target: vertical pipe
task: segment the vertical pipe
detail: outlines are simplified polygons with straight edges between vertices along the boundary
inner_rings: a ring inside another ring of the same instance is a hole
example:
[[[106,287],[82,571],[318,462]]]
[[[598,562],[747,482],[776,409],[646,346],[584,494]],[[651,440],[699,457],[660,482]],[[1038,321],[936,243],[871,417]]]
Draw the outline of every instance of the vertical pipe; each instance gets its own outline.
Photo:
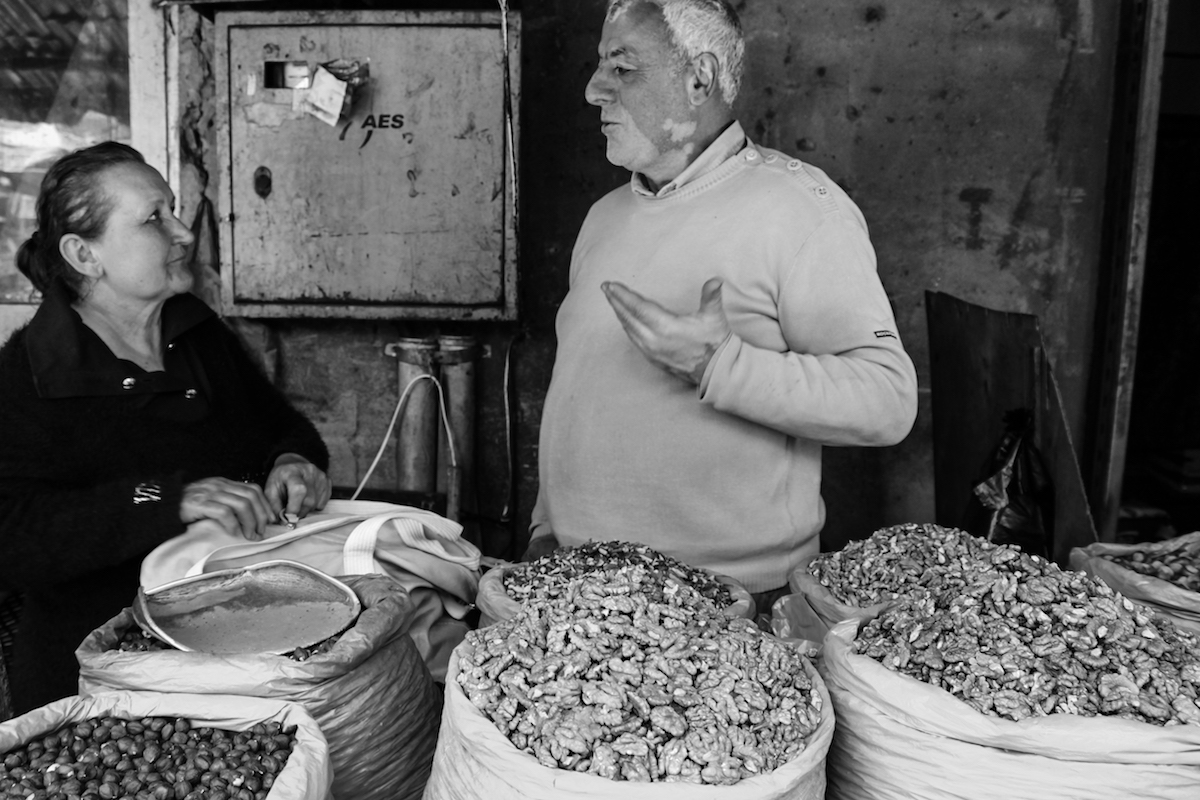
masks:
[[[397,341],[396,350],[398,361],[398,391],[402,393],[407,389],[409,394],[398,425],[396,457],[398,489],[403,492],[434,494],[437,482],[438,402],[437,389],[431,380],[418,380],[421,375],[435,376],[434,361],[437,342],[432,338],[402,338]]]
[[[453,437],[454,463],[451,463],[448,443],[443,442],[439,452],[439,472],[444,483],[447,500],[447,517],[461,522],[463,507],[470,508],[474,500],[471,479],[474,463],[475,372],[476,340],[473,336],[446,336],[439,337],[438,341],[443,383],[446,394],[448,422]]]

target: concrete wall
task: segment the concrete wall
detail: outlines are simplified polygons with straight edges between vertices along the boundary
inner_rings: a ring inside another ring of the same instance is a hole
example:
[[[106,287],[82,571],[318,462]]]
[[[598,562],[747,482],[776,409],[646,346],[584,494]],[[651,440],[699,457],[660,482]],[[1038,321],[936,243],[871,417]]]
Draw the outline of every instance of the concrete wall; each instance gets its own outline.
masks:
[[[848,2],[844,0],[764,1],[737,4],[747,33],[749,60],[740,116],[753,139],[822,166],[856,198],[871,226],[882,276],[923,387],[919,420],[907,442],[886,450],[831,449],[826,457],[827,547],[893,522],[932,520],[934,508],[924,291],[940,290],[995,308],[1040,316],[1077,444],[1081,440],[1095,299],[1116,21],[1114,5],[1083,0]],[[606,163],[595,110],[583,101],[583,88],[595,64],[602,8],[595,0],[528,0],[523,3],[520,314],[518,324],[291,321],[240,325],[288,392],[319,423],[334,455],[332,475],[339,486],[356,485],[375,454],[397,398],[395,362],[383,355],[383,344],[401,335],[472,332],[484,341],[488,355],[479,363],[478,528],[489,553],[510,557],[519,550],[536,493],[537,432],[554,353],[553,317],[565,290],[572,243],[589,204],[628,175]],[[185,43],[181,56],[185,219],[191,219],[202,191],[215,199],[217,166],[212,114],[212,23],[190,9],[181,12]],[[394,488],[394,456],[387,453],[369,485]],[[990,441],[1000,433],[997,429],[978,433]],[[507,429],[515,461],[509,470]],[[511,403],[503,397],[507,374]]]

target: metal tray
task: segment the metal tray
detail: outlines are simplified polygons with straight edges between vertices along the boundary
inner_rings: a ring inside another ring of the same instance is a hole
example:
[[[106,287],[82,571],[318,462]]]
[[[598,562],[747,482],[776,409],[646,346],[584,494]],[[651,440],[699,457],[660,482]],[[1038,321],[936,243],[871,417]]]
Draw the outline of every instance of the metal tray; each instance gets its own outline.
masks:
[[[180,650],[218,654],[289,653],[298,647],[312,646],[343,631],[353,623],[361,611],[361,603],[348,585],[300,562],[277,560],[240,568],[217,571],[174,581],[147,591],[140,589],[133,605],[133,616],[144,629]]]

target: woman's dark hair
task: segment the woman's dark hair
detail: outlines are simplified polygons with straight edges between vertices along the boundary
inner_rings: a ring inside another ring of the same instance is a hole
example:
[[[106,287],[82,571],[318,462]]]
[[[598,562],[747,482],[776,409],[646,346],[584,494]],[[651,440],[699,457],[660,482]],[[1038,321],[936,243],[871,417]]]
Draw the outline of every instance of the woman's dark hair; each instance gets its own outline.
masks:
[[[59,249],[60,239],[67,234],[75,234],[87,240],[93,240],[103,235],[114,202],[100,187],[99,177],[107,168],[124,163],[145,163],[143,156],[131,146],[112,141],[108,141],[69,153],[54,163],[44,175],[36,205],[37,230],[17,250],[15,265],[43,293],[57,280],[64,286],[71,302],[79,298],[85,278],[63,259]]]

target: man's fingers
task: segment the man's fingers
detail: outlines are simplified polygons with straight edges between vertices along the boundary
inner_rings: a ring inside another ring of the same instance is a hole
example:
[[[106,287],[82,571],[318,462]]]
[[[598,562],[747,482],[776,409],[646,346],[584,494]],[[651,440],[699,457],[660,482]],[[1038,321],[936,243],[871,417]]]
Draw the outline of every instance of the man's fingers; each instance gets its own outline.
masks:
[[[660,328],[668,320],[676,316],[657,303],[617,282],[607,282],[601,285],[611,304],[619,314],[623,309],[628,317],[645,327],[653,329]]]

